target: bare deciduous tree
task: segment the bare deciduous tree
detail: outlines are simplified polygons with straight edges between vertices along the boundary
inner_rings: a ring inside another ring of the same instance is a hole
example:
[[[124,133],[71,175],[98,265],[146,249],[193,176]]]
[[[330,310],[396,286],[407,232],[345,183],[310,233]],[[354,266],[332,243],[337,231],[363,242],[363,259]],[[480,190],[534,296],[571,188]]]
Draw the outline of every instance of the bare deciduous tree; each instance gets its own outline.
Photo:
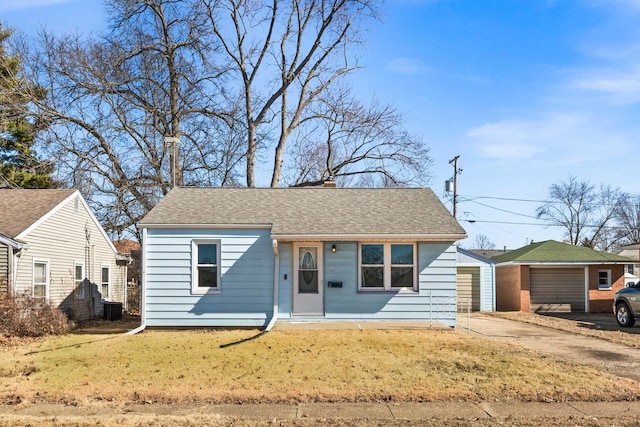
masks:
[[[70,185],[80,188],[92,203],[104,225],[112,232],[120,233],[134,225],[172,185],[224,185],[237,182],[234,171],[243,151],[234,145],[239,140],[233,110],[218,108],[224,100],[220,86],[225,71],[207,61],[216,48],[208,37],[201,4],[196,1],[144,0],[112,0],[108,3],[112,29],[105,37],[85,40],[77,36],[54,37],[44,33],[40,40],[40,49],[29,57],[29,72],[33,80],[50,89],[45,100],[33,100],[39,111],[48,117],[52,125],[45,142],[53,158],[58,159],[58,170]]]
[[[36,46],[26,44],[20,47],[26,62],[25,75],[48,90],[45,99],[32,99],[30,105],[51,124],[40,143],[57,163],[58,178],[82,190],[108,231],[118,234],[134,230],[133,226],[174,185],[224,186],[241,184],[256,186],[256,165],[267,157],[273,159],[273,166],[267,170],[272,187],[284,182],[295,185],[313,185],[332,175],[354,185],[404,185],[427,182],[430,160],[426,146],[403,129],[402,118],[393,108],[375,103],[368,107],[357,101],[343,85],[343,77],[358,67],[350,47],[361,42],[361,24],[377,17],[377,0],[107,0],[111,30],[100,37],[55,36],[44,33]]]
[[[357,68],[350,46],[361,42],[359,24],[364,20],[377,17],[376,7],[378,2],[373,0],[299,0],[295,1],[203,0],[208,7],[210,24],[234,67],[244,108],[243,122],[246,127],[246,177],[248,186],[256,186],[255,168],[259,152],[274,143],[270,186],[277,187],[280,182],[288,138],[305,119],[311,105],[343,76]],[[267,138],[258,138],[259,127],[268,126],[273,129],[263,133]]]
[[[490,250],[495,248],[495,243],[489,239],[489,237],[483,234],[479,234],[481,235],[476,235],[476,237],[474,241],[474,249],[486,250]]]
[[[579,245],[605,250],[610,249],[615,243],[615,239],[612,233],[612,226],[619,205],[625,202],[627,195],[619,190],[602,185],[598,191],[594,186],[587,181],[579,181],[576,177],[572,176],[565,182],[554,184],[550,187],[549,201],[537,209],[537,216],[549,224],[564,227],[568,244]]]
[[[618,207],[616,214],[616,220],[617,226],[616,230],[617,242],[619,246],[623,245],[640,243],[640,195],[633,195],[635,196],[630,196],[622,203]]]
[[[293,161],[287,171],[285,182],[292,186],[309,186],[318,185],[329,179],[335,179],[344,185],[359,186],[404,186],[428,181],[431,162],[428,150],[420,140],[407,132],[403,125],[403,118],[391,107],[374,101],[368,106],[356,100],[345,87],[337,91],[328,90],[321,99],[314,104],[297,131],[289,153]]]

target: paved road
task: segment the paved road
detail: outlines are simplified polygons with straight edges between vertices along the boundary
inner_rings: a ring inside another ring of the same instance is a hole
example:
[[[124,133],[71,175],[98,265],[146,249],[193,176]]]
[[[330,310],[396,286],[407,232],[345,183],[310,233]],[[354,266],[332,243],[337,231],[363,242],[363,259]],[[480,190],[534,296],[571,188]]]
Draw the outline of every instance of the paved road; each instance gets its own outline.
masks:
[[[505,319],[475,312],[470,319],[469,332],[490,338],[515,341],[531,349],[556,356],[579,363],[583,363],[597,366],[619,376],[640,381],[640,351],[618,344],[613,343],[596,338],[573,334],[535,325]],[[467,318],[462,318],[459,323],[459,328],[467,331]]]

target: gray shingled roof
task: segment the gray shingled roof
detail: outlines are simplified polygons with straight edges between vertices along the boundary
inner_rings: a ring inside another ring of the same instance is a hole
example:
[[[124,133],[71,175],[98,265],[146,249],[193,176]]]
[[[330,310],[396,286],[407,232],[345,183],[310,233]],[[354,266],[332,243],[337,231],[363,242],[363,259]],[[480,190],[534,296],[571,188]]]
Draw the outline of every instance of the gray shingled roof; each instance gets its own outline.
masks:
[[[12,239],[16,238],[18,235],[45,215],[60,203],[76,191],[72,189],[59,190],[57,189],[0,189],[0,233]]]
[[[430,189],[408,188],[380,188],[376,189],[354,188],[200,188],[181,187],[175,188],[148,213],[138,226],[150,228],[165,228],[169,226],[191,228],[195,226],[232,225],[242,226],[255,225],[268,225],[272,227],[272,235],[281,237],[308,236],[326,237],[353,236],[364,236],[425,237],[457,240],[466,237],[464,230]]]

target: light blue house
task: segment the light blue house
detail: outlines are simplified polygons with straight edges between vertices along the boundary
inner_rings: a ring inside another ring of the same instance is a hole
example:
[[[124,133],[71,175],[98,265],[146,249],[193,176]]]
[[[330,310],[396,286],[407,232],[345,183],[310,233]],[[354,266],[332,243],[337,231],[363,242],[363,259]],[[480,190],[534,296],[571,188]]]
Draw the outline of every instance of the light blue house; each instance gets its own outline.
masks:
[[[406,188],[369,189],[357,188],[182,188],[174,188],[139,224],[143,235],[142,248],[142,327],[186,326],[191,327],[232,326],[271,327],[277,321],[329,321],[352,320],[364,321],[431,320],[455,327],[456,319],[456,241],[466,237],[465,232],[430,189]]]

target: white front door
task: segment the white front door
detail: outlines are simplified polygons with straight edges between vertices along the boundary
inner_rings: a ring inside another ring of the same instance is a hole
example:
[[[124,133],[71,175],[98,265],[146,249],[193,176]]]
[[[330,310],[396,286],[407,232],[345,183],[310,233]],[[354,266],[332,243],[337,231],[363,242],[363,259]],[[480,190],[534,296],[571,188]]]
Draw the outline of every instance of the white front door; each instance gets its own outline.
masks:
[[[323,293],[322,250],[323,246],[322,243],[300,243],[294,244],[293,307],[293,315],[305,315],[324,316]]]

